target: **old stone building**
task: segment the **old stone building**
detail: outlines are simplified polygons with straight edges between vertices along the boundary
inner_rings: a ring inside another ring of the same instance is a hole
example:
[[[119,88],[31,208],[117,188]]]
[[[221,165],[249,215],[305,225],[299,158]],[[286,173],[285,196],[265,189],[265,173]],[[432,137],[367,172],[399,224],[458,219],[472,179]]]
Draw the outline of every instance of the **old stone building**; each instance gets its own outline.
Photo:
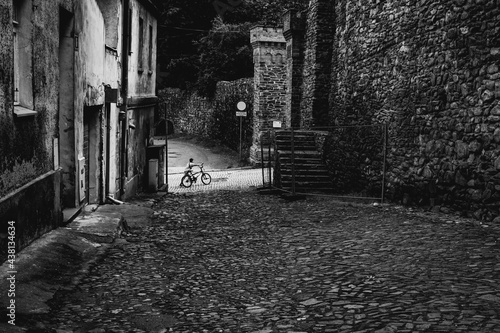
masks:
[[[149,0],[62,0],[52,1],[30,0],[0,0],[0,92],[0,233],[5,232],[8,221],[15,221],[17,246],[21,249],[35,238],[73,216],[85,205],[104,203],[108,198],[123,199],[141,189],[145,181],[147,146],[153,132],[154,118],[156,66],[156,10]]]
[[[288,84],[281,111],[283,119],[294,119],[286,125],[304,129],[332,126],[350,126],[387,124],[387,132],[385,192],[392,200],[452,207],[474,217],[490,220],[500,214],[500,24],[500,2],[496,0],[472,1],[468,0],[418,1],[401,0],[383,1],[311,0],[305,12],[290,11],[285,15],[284,26],[287,48]],[[359,169],[358,175],[380,183],[382,170],[380,166],[382,156],[367,156],[365,152],[370,151],[371,140],[344,140],[341,146],[338,136],[328,145],[323,147],[325,160],[332,166],[334,155],[328,151],[334,145],[358,155],[350,167]],[[375,149],[379,150],[381,144],[377,141]]]

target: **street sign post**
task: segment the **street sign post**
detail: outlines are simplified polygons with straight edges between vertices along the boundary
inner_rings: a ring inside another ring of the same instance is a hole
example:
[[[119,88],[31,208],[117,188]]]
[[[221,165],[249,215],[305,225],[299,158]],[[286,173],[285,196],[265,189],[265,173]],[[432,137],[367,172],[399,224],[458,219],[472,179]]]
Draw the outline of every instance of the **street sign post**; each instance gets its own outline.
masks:
[[[239,159],[241,163],[242,157],[242,123],[243,117],[245,117],[247,116],[247,112],[245,111],[246,107],[246,103],[242,101],[241,101],[237,103],[237,109],[240,111],[236,111],[236,116],[239,117],[240,135],[239,155]]]

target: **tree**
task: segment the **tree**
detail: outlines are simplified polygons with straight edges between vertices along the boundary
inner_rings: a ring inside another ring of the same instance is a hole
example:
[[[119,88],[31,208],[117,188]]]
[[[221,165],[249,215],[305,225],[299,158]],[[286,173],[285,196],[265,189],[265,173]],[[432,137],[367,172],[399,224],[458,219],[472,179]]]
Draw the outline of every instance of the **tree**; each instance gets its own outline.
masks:
[[[184,89],[195,86],[201,94],[208,96],[212,94],[217,81],[224,80],[232,80],[253,75],[252,51],[249,40],[249,33],[251,26],[258,23],[274,26],[281,25],[281,18],[284,11],[292,7],[303,9],[305,5],[303,0],[163,0],[153,0],[159,9],[160,13],[158,33],[158,60],[161,70],[159,77],[163,78],[164,84],[160,83],[159,88],[166,86],[177,87]]]
[[[252,23],[234,24],[224,24],[221,19],[216,19],[214,26],[207,35],[200,40],[198,44],[199,58],[199,75],[197,83],[198,90],[202,95],[211,96],[218,81],[229,81],[252,76],[253,74],[252,49],[249,40],[249,33]]]

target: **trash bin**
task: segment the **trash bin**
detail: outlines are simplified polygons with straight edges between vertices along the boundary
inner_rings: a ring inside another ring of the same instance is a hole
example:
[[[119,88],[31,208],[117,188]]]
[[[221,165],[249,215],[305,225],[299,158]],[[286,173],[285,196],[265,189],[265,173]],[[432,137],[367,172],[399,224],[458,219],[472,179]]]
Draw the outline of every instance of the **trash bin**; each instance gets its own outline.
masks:
[[[148,174],[148,187],[149,191],[153,192],[157,192],[158,190],[158,159],[150,159],[149,161]]]

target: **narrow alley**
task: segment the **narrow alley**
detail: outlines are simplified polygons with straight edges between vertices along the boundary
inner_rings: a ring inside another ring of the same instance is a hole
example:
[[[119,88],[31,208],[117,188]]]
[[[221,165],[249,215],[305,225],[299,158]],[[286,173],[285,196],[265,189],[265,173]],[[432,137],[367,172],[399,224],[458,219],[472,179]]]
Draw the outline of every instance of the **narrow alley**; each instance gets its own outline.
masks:
[[[52,303],[52,312],[37,318],[37,330],[60,333],[81,332],[174,332],[178,333],[211,332],[293,333],[314,332],[500,332],[500,233],[491,226],[447,215],[437,214],[400,207],[347,203],[323,197],[310,197],[302,201],[288,202],[276,196],[261,195],[256,191],[215,191],[166,195],[142,200],[154,208],[153,224],[132,228],[124,239],[118,239],[74,288],[58,292]]]

